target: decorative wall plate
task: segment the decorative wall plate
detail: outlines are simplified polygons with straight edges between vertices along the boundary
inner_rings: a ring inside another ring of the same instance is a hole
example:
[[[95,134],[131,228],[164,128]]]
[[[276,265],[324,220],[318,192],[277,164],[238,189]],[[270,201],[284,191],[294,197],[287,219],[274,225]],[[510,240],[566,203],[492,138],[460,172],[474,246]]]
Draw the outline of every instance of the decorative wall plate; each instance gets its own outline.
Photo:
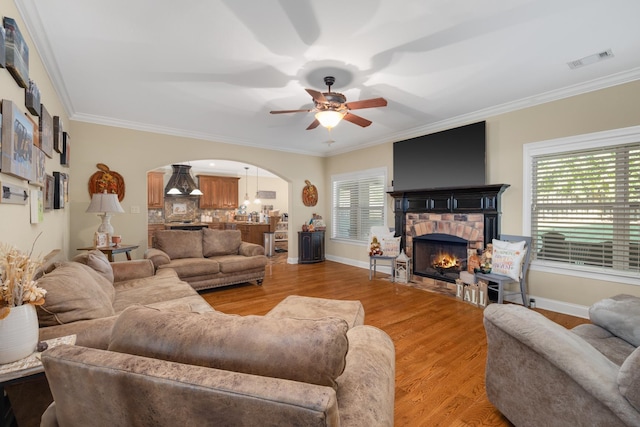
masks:
[[[89,180],[88,187],[90,198],[93,194],[105,192],[117,194],[120,202],[124,199],[125,193],[125,183],[123,177],[118,173],[110,170],[108,166],[99,162],[96,166],[100,170],[92,175]]]

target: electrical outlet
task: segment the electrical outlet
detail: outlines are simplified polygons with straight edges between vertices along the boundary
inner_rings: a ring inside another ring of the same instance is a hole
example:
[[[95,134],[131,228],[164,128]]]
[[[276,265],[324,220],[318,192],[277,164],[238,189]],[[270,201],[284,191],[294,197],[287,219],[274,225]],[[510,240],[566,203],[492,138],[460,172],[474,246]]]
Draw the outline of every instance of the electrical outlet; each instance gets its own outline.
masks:
[[[140,214],[140,207],[138,206],[131,206],[130,209],[131,214]]]

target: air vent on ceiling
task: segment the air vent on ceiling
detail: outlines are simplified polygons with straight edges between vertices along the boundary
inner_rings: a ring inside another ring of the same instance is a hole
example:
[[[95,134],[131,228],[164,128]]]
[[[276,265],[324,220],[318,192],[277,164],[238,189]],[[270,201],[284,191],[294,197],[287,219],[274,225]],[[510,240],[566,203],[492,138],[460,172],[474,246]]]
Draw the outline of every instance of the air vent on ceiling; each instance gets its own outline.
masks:
[[[583,67],[600,61],[614,57],[611,49],[609,49],[604,51],[584,57],[580,59],[568,62],[568,66],[572,69]]]

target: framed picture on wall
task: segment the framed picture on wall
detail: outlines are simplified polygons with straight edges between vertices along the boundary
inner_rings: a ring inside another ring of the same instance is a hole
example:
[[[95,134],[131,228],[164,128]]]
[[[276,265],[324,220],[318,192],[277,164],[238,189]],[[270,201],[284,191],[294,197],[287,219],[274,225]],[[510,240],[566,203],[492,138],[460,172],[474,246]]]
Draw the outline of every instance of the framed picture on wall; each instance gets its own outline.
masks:
[[[28,88],[29,72],[29,48],[22,35],[15,20],[8,17],[4,17],[3,22],[5,30],[5,45],[6,67],[9,71],[18,85],[23,88]]]
[[[46,174],[45,169],[45,161],[46,157],[44,153],[40,149],[34,148],[34,179],[29,183],[40,187],[44,187],[45,185]]]
[[[67,132],[63,132],[63,146],[62,150],[60,154],[60,164],[64,166],[70,166],[69,162],[70,156],[70,137],[68,133]]]
[[[33,80],[29,80],[28,88],[25,92],[25,105],[28,110],[35,116],[39,116],[40,112],[40,92],[37,85]]]
[[[52,158],[53,156],[53,121],[52,117],[47,110],[43,104],[41,104],[40,108],[39,131],[40,147],[47,157]]]
[[[54,209],[55,185],[55,180],[54,176],[46,174],[45,178],[44,197],[44,211],[48,211]]]
[[[34,150],[33,139],[33,124],[19,108],[11,101],[6,99],[2,101],[2,145],[1,150],[2,154],[1,169],[3,173],[9,174],[28,181],[33,180],[33,154]]]
[[[63,152],[63,142],[64,144],[63,135],[63,125],[62,121],[59,116],[53,116],[53,146],[55,151],[59,153]]]
[[[67,174],[60,172],[53,172],[54,176],[54,192],[53,209],[64,209],[66,197],[65,196],[65,191],[67,187]]]

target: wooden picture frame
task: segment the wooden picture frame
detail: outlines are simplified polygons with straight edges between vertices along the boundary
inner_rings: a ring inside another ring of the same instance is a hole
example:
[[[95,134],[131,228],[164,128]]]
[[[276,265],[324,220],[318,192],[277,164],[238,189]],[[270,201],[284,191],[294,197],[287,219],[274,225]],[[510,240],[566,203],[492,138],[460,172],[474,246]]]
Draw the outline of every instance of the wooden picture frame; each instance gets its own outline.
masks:
[[[55,180],[54,176],[46,174],[45,176],[44,199],[44,211],[49,211],[54,208],[55,186]]]
[[[53,116],[53,146],[55,151],[59,153],[63,152],[63,142],[64,144],[63,133],[64,133],[62,119],[58,116]]]
[[[2,172],[29,181],[33,180],[33,154],[34,150],[33,139],[33,124],[27,117],[12,101],[4,99],[2,102],[2,157],[1,168]]]
[[[60,154],[60,163],[61,165],[69,167],[70,165],[70,136],[67,132],[63,132],[63,148]]]
[[[102,247],[106,247],[110,246],[109,244],[108,237],[109,237],[107,233],[101,232],[95,232],[94,235],[94,247],[98,248]]]
[[[66,197],[65,196],[65,188],[67,188],[67,174],[60,172],[53,172],[54,176],[54,192],[53,209],[64,209]]]
[[[22,35],[15,20],[4,16],[3,23],[5,30],[5,55],[6,59],[5,66],[11,74],[18,85],[23,88],[28,88],[29,72],[29,48]]]
[[[53,156],[53,119],[43,104],[40,105],[39,129],[39,133],[40,147],[47,157],[52,158]]]
[[[31,123],[33,128],[33,145],[38,148],[41,149],[40,133],[39,128],[39,122],[37,121],[28,114],[24,114]]]

